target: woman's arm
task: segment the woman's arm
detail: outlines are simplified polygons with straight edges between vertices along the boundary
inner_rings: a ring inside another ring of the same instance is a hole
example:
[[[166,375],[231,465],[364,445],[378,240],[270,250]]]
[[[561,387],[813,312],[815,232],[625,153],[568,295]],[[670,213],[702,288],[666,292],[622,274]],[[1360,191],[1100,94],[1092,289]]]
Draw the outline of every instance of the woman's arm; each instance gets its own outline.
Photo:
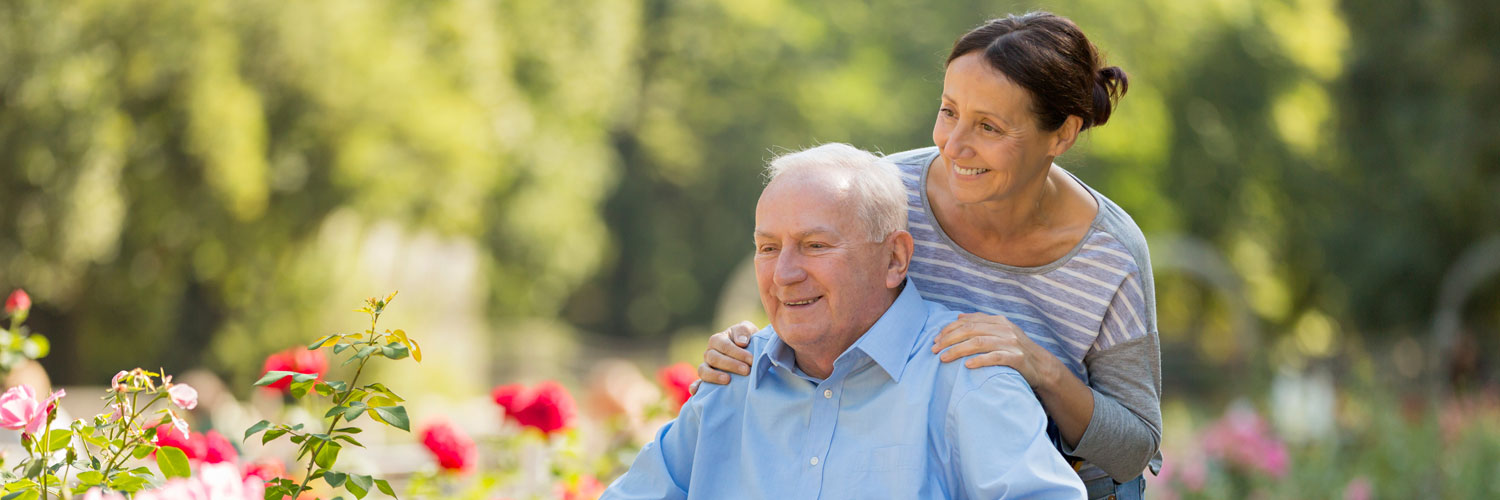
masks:
[[[1116,293],[1105,315],[1100,339],[1117,339],[1108,347],[1099,341],[1083,360],[1090,379],[1088,386],[1075,376],[1053,355],[1033,342],[1017,327],[1003,317],[975,313],[963,315],[939,335],[934,346],[944,363],[971,355],[964,363],[969,367],[1000,365],[1013,367],[1031,384],[1049,415],[1058,426],[1063,441],[1061,451],[1089,461],[1119,481],[1127,481],[1139,475],[1157,454],[1161,437],[1160,388],[1160,356],[1156,332],[1145,326],[1154,322],[1136,321],[1135,311],[1146,311],[1144,304],[1128,302],[1141,294]],[[1126,282],[1139,278],[1130,275]]]

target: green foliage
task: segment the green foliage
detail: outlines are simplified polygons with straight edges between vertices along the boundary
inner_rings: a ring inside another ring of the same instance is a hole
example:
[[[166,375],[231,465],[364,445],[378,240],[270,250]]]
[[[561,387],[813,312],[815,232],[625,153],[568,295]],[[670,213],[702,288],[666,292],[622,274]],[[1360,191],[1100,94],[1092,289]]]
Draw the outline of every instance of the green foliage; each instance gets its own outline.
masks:
[[[378,356],[394,361],[410,357],[420,363],[420,345],[402,330],[377,331],[379,317],[396,295],[394,291],[384,298],[373,297],[366,300],[364,307],[354,311],[370,317],[370,328],[358,333],[328,335],[308,345],[308,349],[315,350],[331,345],[335,355],[346,352],[350,353],[344,364],[358,363],[355,374],[348,383],[334,380],[320,381],[317,375],[283,371],[270,371],[256,382],[255,386],[266,386],[291,376],[290,392],[293,398],[304,399],[310,395],[328,400],[332,405],[322,417],[329,422],[323,432],[305,431],[303,424],[289,425],[262,420],[246,430],[243,440],[261,432],[263,444],[284,437],[298,447],[297,460],[309,460],[301,483],[286,479],[267,481],[266,498],[296,497],[308,490],[310,481],[321,478],[332,488],[343,488],[356,498],[364,498],[373,486],[394,497],[388,482],[367,476],[333,471],[345,444],[360,448],[365,446],[352,436],[363,431],[356,425],[339,427],[340,422],[353,423],[363,415],[388,426],[411,432],[406,409],[398,404],[404,400],[380,382],[356,385],[368,362]]]

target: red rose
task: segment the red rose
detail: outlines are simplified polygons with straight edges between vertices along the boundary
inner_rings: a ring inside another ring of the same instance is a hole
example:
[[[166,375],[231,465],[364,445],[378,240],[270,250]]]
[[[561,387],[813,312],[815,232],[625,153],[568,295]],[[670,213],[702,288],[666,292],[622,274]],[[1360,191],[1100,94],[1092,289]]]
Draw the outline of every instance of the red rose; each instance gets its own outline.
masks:
[[[274,458],[267,457],[255,461],[247,465],[242,473],[245,480],[251,477],[257,477],[262,480],[267,481],[279,478],[287,477],[285,467],[282,462]]]
[[[529,390],[521,384],[509,384],[496,387],[492,392],[492,397],[495,403],[505,410],[507,415],[515,413],[522,407],[529,403],[529,399],[531,395]]]
[[[658,380],[678,409],[690,398],[689,386],[698,379],[695,368],[690,363],[680,362],[661,368],[657,373]]]
[[[319,350],[308,350],[299,346],[267,356],[263,368],[262,375],[272,371],[288,371],[307,374],[316,374],[320,380],[328,368],[328,362],[326,356]],[[292,381],[292,376],[286,376],[275,382],[263,387],[271,390],[288,391]]]
[[[505,409],[506,416],[523,426],[536,428],[549,436],[571,426],[576,414],[576,406],[572,398],[565,388],[553,381],[545,381],[528,390],[520,385],[509,385],[496,388],[492,393],[496,403]]]
[[[183,433],[170,424],[165,423],[158,425],[156,432],[156,445],[163,447],[174,447],[182,450],[189,460],[201,460],[207,453],[207,442],[202,434],[195,432],[190,432],[188,437],[183,437]]]
[[[5,312],[12,315],[18,311],[27,311],[31,306],[31,300],[26,292],[21,289],[15,289],[9,296],[5,304]]]
[[[438,463],[444,470],[465,473],[473,469],[477,460],[477,447],[471,439],[451,424],[445,421],[439,420],[429,424],[419,432],[424,446],[431,452]]]
[[[238,463],[238,452],[230,440],[215,430],[210,430],[203,435],[202,441],[204,442],[204,453],[201,457],[202,461],[209,464],[218,463]]]

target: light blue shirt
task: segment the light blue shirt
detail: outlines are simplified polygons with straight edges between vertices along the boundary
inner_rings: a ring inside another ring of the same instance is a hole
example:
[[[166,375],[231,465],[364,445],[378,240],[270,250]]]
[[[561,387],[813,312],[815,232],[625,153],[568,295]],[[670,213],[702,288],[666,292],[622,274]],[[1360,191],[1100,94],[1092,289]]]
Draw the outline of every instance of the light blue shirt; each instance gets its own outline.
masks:
[[[753,336],[749,348],[754,360],[751,376],[734,378],[728,386],[705,384],[639,454],[630,470],[612,484],[600,500],[645,499],[724,499],[751,498],[776,500],[869,498],[908,499],[1084,498],[1083,485],[1047,437],[1045,413],[1024,379],[1013,369],[1001,367],[967,368],[960,362],[944,364],[929,350],[935,336],[959,314],[922,299],[909,279],[895,302],[868,331],[837,359],[827,380],[811,378],[795,366],[794,353],[769,327]]]

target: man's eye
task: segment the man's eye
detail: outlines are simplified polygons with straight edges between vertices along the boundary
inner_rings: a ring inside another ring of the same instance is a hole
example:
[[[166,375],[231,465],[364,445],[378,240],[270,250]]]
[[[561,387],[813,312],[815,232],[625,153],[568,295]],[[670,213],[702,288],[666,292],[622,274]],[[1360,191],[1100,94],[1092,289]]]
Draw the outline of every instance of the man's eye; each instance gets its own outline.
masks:
[[[770,253],[775,251],[775,247],[770,245],[764,245],[757,247],[757,253]]]
[[[810,248],[817,249],[821,249],[828,248],[828,245],[821,243],[811,243],[807,245]]]

